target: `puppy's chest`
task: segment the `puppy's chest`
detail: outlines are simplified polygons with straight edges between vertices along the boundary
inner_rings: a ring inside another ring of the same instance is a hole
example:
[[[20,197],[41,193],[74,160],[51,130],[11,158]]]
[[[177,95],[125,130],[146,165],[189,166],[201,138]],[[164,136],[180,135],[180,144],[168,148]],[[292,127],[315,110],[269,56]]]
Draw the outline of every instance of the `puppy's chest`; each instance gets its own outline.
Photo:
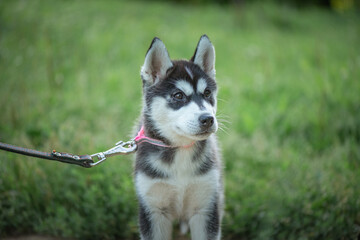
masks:
[[[153,156],[152,162],[155,162],[157,170],[166,172],[167,178],[156,179],[150,178],[143,174],[138,174],[137,179],[137,190],[139,194],[153,210],[157,209],[163,212],[164,211],[174,217],[188,218],[190,217],[209,203],[217,190],[218,180],[218,176],[217,171],[213,170],[201,175],[197,174],[197,169],[202,159],[194,159],[193,153],[189,151],[180,151],[173,155],[172,163],[165,163],[160,159],[155,159],[157,156]]]

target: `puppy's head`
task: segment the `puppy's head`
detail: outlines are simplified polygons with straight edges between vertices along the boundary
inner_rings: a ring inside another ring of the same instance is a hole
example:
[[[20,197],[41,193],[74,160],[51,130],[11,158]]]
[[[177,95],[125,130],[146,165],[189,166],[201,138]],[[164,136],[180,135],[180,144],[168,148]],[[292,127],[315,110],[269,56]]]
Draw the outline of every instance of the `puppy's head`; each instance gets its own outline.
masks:
[[[147,125],[160,136],[167,139],[174,144],[185,144],[190,141],[199,140],[204,140],[212,134],[217,131],[218,125],[216,118],[216,103],[217,88],[215,80],[215,51],[214,47],[207,36],[203,35],[199,41],[193,57],[188,61],[184,60],[172,61],[163,42],[159,38],[154,38],[146,55],[144,64],[141,69],[141,75],[143,83],[144,101],[144,117]]]

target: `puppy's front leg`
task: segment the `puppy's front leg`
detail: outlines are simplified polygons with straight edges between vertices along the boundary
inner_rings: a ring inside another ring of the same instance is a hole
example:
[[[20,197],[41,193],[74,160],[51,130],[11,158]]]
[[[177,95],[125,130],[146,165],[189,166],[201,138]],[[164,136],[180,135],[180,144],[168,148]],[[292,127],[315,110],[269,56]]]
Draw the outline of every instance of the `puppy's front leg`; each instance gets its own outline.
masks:
[[[160,210],[155,211],[151,211],[145,207],[142,203],[140,203],[139,212],[139,219],[141,238],[143,240],[170,240],[172,233],[172,221]]]
[[[216,205],[212,208],[204,212],[199,212],[193,216],[191,218],[189,222],[191,233],[191,239],[194,240],[218,240],[221,238],[220,221],[220,217],[216,204],[213,205]]]

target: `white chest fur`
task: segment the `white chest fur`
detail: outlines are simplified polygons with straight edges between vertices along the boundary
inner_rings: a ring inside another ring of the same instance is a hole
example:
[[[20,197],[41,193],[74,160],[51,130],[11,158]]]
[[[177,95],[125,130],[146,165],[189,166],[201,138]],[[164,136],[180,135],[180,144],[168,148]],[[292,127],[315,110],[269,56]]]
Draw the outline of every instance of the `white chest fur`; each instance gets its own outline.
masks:
[[[189,219],[194,215],[202,211],[207,212],[206,208],[212,200],[219,188],[219,180],[220,176],[219,169],[215,168],[202,175],[196,174],[196,168],[198,163],[192,159],[194,152],[190,149],[180,149],[175,154],[173,164],[169,164],[161,162],[155,154],[151,160],[155,167],[160,170],[168,173],[169,178],[152,178],[141,172],[137,173],[136,178],[136,188],[139,196],[150,211],[154,212],[158,212],[165,215],[170,219]]]

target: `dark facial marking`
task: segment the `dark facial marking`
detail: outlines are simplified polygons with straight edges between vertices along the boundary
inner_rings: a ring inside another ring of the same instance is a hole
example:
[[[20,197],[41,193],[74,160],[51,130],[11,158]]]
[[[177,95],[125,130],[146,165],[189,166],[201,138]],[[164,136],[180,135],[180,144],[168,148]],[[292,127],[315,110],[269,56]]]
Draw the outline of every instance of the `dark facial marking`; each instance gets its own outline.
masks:
[[[201,95],[197,94],[193,94],[192,97],[192,101],[196,103],[199,107],[201,110],[205,110],[205,105],[204,107],[203,102],[204,98]]]
[[[207,89],[213,93],[216,89],[216,82],[207,75],[205,73],[200,67],[196,65],[191,62],[180,60],[182,61],[173,61],[173,66],[167,74],[166,78],[159,82],[148,87],[144,87],[144,91],[146,103],[148,107],[151,105],[152,100],[155,96],[159,96],[169,100],[169,107],[175,110],[177,110],[186,105],[191,101],[195,101],[200,107],[203,100],[207,101],[212,105],[214,105],[214,100],[213,96],[209,97],[205,97],[204,94],[199,94],[196,92],[197,88],[197,84],[199,79],[205,79],[207,83]],[[184,80],[188,82],[193,88],[195,90],[195,94],[192,96],[187,96],[182,99],[174,99],[173,96],[180,90],[176,88],[176,82],[179,80]],[[189,75],[189,71],[191,72],[192,76]]]

